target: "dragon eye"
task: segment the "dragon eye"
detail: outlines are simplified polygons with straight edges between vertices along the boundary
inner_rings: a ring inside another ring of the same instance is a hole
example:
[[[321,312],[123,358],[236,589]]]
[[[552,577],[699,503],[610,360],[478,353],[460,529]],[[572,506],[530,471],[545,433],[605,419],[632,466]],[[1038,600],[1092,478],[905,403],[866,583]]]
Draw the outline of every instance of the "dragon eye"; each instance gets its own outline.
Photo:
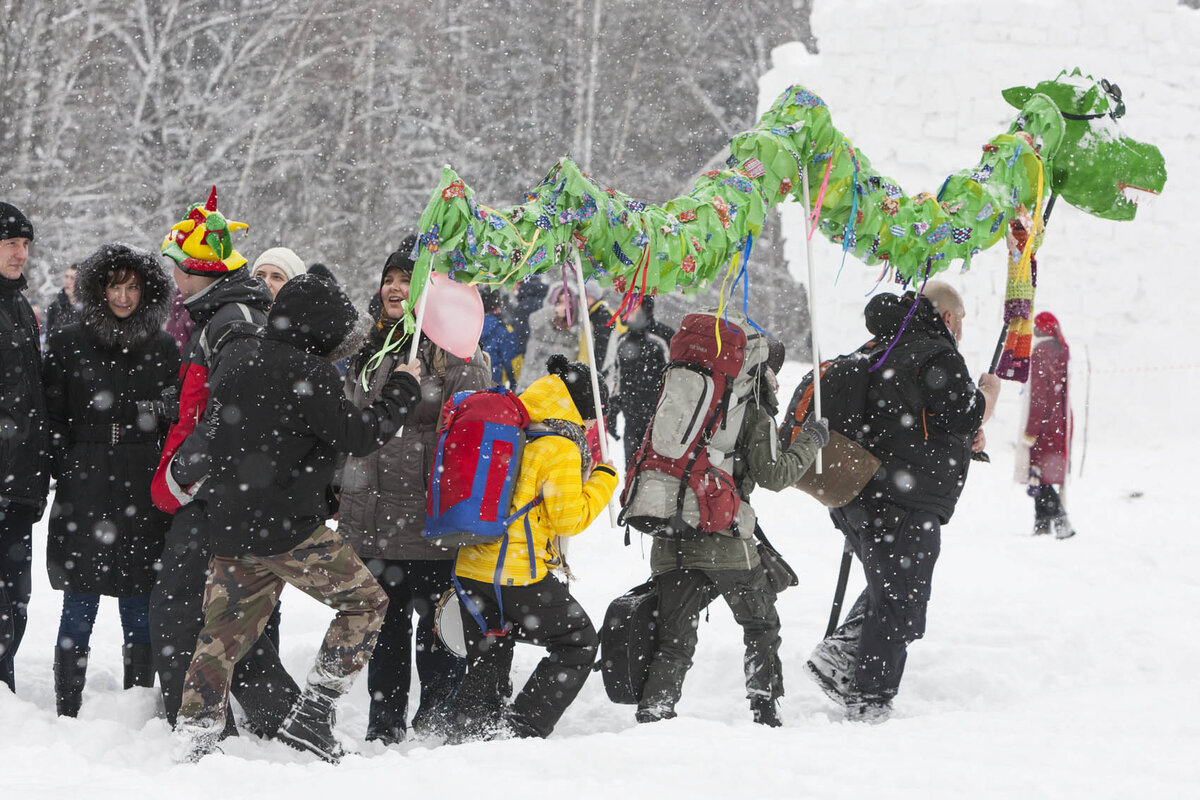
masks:
[[[1122,100],[1122,93],[1118,85],[1114,83],[1110,83],[1107,79],[1102,79],[1101,84],[1102,89],[1107,93],[1115,100],[1119,102]]]

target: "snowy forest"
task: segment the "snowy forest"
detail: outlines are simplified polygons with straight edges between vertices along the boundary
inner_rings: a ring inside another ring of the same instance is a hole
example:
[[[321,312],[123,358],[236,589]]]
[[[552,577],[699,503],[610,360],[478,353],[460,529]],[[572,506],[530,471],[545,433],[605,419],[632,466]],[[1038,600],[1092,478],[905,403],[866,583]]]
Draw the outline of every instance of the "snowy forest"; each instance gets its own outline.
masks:
[[[250,225],[249,239],[238,244],[249,257],[278,243],[293,248],[308,262],[326,262],[360,301],[375,288],[381,263],[417,221],[444,163],[452,166],[497,206],[511,204],[564,154],[607,185],[654,203],[688,192],[696,175],[726,158],[726,140],[754,123],[759,79],[768,69],[771,49],[788,41],[815,44],[809,30],[810,0],[686,0],[665,5],[621,0],[467,0],[455,3],[347,0],[4,0],[0,61],[0,179],[5,195],[43,221],[29,277],[41,299],[51,299],[62,268],[90,252],[94,242],[117,239],[154,249],[169,226],[215,182],[223,209]],[[753,288],[764,323],[788,335],[806,331],[804,292],[787,279],[774,216],[755,252],[765,275]],[[668,319],[683,310],[664,303]],[[745,20],[772,20],[748,29]]]

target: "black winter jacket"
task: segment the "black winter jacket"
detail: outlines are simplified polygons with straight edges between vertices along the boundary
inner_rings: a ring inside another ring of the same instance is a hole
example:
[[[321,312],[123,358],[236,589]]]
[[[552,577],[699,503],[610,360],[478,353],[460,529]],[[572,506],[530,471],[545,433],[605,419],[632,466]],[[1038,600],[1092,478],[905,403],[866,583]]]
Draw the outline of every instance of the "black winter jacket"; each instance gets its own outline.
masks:
[[[151,409],[165,388],[175,383],[180,355],[171,336],[162,330],[174,289],[155,255],[121,245],[107,245],[80,266],[78,278],[81,321],[51,335],[44,376],[51,432],[54,473],[59,482],[49,523],[47,566],[53,588],[121,597],[145,594],[151,590],[170,517],[152,506],[149,486],[156,467],[165,425]],[[131,316],[122,322],[110,313],[104,298],[104,289],[113,264],[130,267],[143,277],[142,301]]]
[[[896,340],[894,348],[887,354],[881,367],[871,372],[867,402],[865,447],[882,461],[880,469],[859,495],[859,500],[888,502],[904,508],[936,514],[944,524],[950,519],[964,484],[970,461],[972,439],[984,420],[985,401],[972,380],[953,336],[927,299],[922,298],[903,332],[895,339],[912,305],[912,293],[903,297],[889,294],[876,295],[866,307],[867,328],[881,343]]]
[[[0,502],[13,502],[41,509],[45,503],[50,477],[45,400],[41,382],[42,363],[37,319],[21,291],[27,283],[23,276],[15,280],[0,277]]]
[[[354,337],[359,315],[340,289],[316,276],[303,274],[284,285],[272,307],[263,336],[241,339],[222,350],[214,373],[207,420],[210,459],[208,479],[199,496],[208,503],[215,555],[274,555],[289,551],[312,533],[330,514],[329,491],[339,450],[361,457],[382,446],[393,437],[421,396],[418,382],[405,373],[392,373],[376,401],[364,409],[358,409],[343,395],[341,380],[333,363],[356,349],[361,340]]]
[[[665,369],[670,361],[670,341],[675,332],[668,326],[652,319],[647,326],[640,328],[630,327],[619,339],[617,350],[615,393],[609,404],[609,429],[613,428],[617,411],[625,416],[625,435],[644,433],[654,415]]]

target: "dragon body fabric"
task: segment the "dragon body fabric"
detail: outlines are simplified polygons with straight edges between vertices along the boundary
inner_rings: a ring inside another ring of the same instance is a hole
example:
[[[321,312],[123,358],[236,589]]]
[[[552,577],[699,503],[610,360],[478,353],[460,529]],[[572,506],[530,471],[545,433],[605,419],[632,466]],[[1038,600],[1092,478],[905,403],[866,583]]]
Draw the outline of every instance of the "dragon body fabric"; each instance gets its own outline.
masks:
[[[477,202],[471,189],[448,167],[422,216],[413,285],[419,293],[431,268],[462,282],[511,285],[529,273],[546,272],[568,262],[570,247],[578,248],[585,275],[627,294],[621,308],[631,307],[642,294],[673,290],[694,291],[720,277],[748,280],[745,263],[769,209],[788,198],[800,199],[806,170],[816,228],[862,262],[887,265],[900,283],[920,283],[957,260],[968,266],[973,255],[1007,237],[1011,258],[1004,313],[1009,333],[999,375],[1023,381],[1028,371],[1036,247],[1040,244],[1043,209],[1054,195],[1091,214],[1108,219],[1133,219],[1137,206],[1125,196],[1126,189],[1160,192],[1166,180],[1164,160],[1157,148],[1124,137],[1115,121],[1124,113],[1119,89],[1074,71],[1030,88],[1016,86],[1003,94],[1020,112],[1007,131],[985,144],[979,164],[949,176],[936,191],[909,195],[893,180],[880,174],[834,125],[828,106],[810,90],[794,85],[778,98],[754,128],[732,138],[726,168],[703,173],[690,193],[656,207],[601,185],[565,158],[516,205],[499,211]]]

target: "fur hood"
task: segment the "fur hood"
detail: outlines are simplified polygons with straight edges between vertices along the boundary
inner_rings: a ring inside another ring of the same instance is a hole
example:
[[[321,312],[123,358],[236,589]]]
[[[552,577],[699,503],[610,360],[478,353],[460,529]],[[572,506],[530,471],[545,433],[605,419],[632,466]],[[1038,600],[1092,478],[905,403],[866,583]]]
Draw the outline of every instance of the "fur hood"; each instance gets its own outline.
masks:
[[[121,243],[110,243],[102,246],[88,257],[78,268],[76,293],[80,306],[80,322],[85,331],[107,349],[138,346],[162,330],[167,318],[173,296],[173,285],[159,258],[148,251]],[[129,318],[121,320],[112,314],[105,299],[105,292],[109,278],[116,270],[128,268],[140,276],[143,284],[142,296],[138,306]]]

